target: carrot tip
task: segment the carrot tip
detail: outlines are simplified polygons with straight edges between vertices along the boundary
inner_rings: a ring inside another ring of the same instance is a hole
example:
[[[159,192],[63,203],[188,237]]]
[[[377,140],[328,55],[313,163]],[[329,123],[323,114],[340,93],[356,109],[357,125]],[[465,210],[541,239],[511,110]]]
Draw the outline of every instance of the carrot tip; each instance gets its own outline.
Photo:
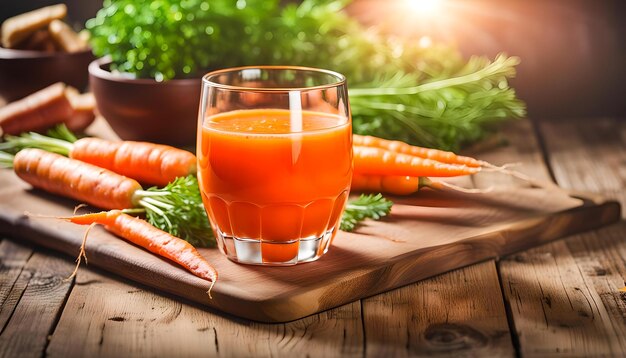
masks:
[[[87,204],[83,203],[81,204],[80,204],[76,206],[75,207],[73,211],[73,215],[76,215],[77,211],[82,208],[88,206]]]
[[[215,283],[215,280],[212,280],[209,288],[207,292],[205,293],[207,293],[210,300],[212,300],[211,290],[212,290]]]
[[[470,188],[466,188],[449,183],[445,182],[440,182],[441,185],[452,190],[464,193],[473,194],[481,194],[488,193],[494,190],[493,186],[488,187],[484,189]]]
[[[459,192],[471,194],[481,194],[488,193],[494,190],[493,186],[488,187],[484,189],[470,188],[466,188],[459,186],[443,181],[432,181],[426,177],[422,185],[428,187],[433,188],[431,189],[441,190],[445,188],[450,189],[454,191]]]
[[[496,172],[501,172],[510,168],[518,167],[524,164],[520,162],[506,163],[500,166],[484,161],[479,161],[479,162],[483,171]]]
[[[24,211],[23,214],[27,217],[43,218],[50,219],[62,219],[66,220],[69,218],[67,217],[62,217],[50,215],[36,214],[32,213],[28,211]]]
[[[88,235],[90,231],[96,224],[97,223],[91,223],[87,228],[84,233],[82,242],[80,248],[79,254],[76,260],[76,265],[71,275],[63,281],[68,281],[72,279],[76,276],[78,270],[81,262],[81,259],[84,258],[85,260],[85,264],[88,264],[85,248]]]
[[[548,189],[553,188],[557,185],[549,181],[538,180],[528,175],[518,171],[509,169],[511,167],[516,165],[516,163],[512,163],[506,164],[502,166],[497,166],[487,162],[481,161],[481,164],[493,171],[499,172],[525,181],[534,187]]]

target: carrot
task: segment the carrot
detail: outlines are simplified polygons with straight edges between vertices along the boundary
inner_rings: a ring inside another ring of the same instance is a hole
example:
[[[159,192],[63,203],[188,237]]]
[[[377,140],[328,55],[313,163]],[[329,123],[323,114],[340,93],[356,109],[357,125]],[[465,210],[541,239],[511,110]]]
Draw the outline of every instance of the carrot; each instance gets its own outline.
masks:
[[[170,146],[146,142],[126,141],[111,141],[98,138],[86,137],[73,142],[48,137],[34,133],[26,133],[19,137],[7,137],[7,147],[20,148],[38,148],[68,156],[71,158],[92,164],[132,178],[140,182],[153,185],[163,186],[173,181],[177,178],[195,174],[197,170],[195,155],[187,151]]]
[[[508,168],[515,163],[510,163],[499,166],[485,161],[458,155],[452,152],[414,146],[408,144],[400,141],[393,141],[371,136],[363,136],[354,134],[353,137],[353,145],[356,146],[378,148],[422,158],[434,160],[441,163],[463,165],[467,167],[498,172],[515,177],[528,182],[534,186],[539,187],[545,187],[549,188],[554,185],[550,182],[544,182],[534,179],[523,173]],[[484,190],[476,189],[466,189],[454,186],[444,182],[444,186],[458,191],[471,192],[484,192]]]
[[[152,225],[197,245],[208,247],[215,245],[214,237],[204,208],[196,177],[192,175],[178,178],[163,188],[152,187],[144,191],[137,181],[102,168],[57,154],[34,148],[29,148],[19,151],[16,156],[0,151],[0,167],[13,168],[18,176],[36,188],[78,200],[105,209],[122,209],[126,212],[145,213],[147,219]]]
[[[353,146],[354,160],[354,173],[358,174],[381,175],[395,175],[417,177],[448,177],[474,174],[480,171],[480,168],[473,167],[469,167],[465,165],[441,163],[430,159],[426,159],[402,153],[398,153],[383,149],[374,147],[369,147]]]
[[[408,195],[413,194],[425,187],[437,190],[451,189],[458,192],[469,193],[485,193],[491,191],[491,188],[483,189],[472,189],[460,187],[443,181],[433,181],[426,177],[394,176],[354,174],[352,178],[351,190],[354,191],[380,193],[385,193],[395,195]]]
[[[60,155],[37,149],[24,149],[17,153],[13,161],[14,171],[19,177],[33,186],[51,193],[69,197],[105,209],[117,209],[132,208],[136,206],[135,194],[142,189],[137,181],[87,163],[67,158]]]
[[[386,193],[396,195],[408,195],[417,192],[421,187],[421,177],[397,176],[365,175],[361,174],[354,174],[352,178],[351,191],[358,191],[382,193]]]
[[[68,155],[72,158],[93,164],[132,178],[144,183],[162,186],[171,183],[174,179],[196,173],[196,157],[190,152],[166,145],[143,142],[127,141],[115,142],[97,138],[88,137],[77,140]]]
[[[363,136],[354,134],[353,137],[353,144],[357,146],[374,147],[389,150],[394,152],[406,154],[428,159],[435,160],[442,163],[465,165],[471,167],[481,167],[482,163],[479,160],[469,157],[457,155],[452,152],[414,146],[408,144],[400,141],[393,141],[371,136]]]
[[[201,255],[194,246],[183,240],[158,229],[148,223],[144,220],[126,214],[119,210],[107,211],[62,218],[73,223],[81,225],[91,225],[95,223],[103,225],[105,229],[133,243],[146,249],[151,252],[168,259],[180,265],[190,272],[199,277],[211,282],[211,288],[216,281],[218,276],[216,269],[207,262]]]

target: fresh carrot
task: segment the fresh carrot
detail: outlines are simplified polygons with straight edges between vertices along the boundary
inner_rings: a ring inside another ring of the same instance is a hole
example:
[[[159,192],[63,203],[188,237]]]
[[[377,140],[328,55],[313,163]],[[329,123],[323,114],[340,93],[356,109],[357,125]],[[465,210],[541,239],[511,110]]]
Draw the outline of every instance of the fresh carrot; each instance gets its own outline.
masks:
[[[475,174],[481,169],[464,165],[443,163],[433,160],[396,152],[374,147],[369,147],[353,146],[354,160],[354,174],[382,175],[395,175],[415,177],[448,177]]]
[[[100,166],[132,178],[144,183],[162,186],[167,184],[177,178],[196,173],[196,159],[195,155],[187,151],[170,146],[145,142],[127,141],[115,142],[97,138],[86,137],[75,142],[69,155],[72,158]]]
[[[73,223],[81,225],[90,225],[94,223],[100,224],[104,226],[106,230],[150,251],[158,255],[168,259],[180,265],[195,275],[211,282],[213,286],[219,276],[216,269],[207,262],[197,250],[194,246],[183,240],[158,229],[148,223],[144,220],[126,214],[119,210],[113,210],[63,218]]]
[[[190,152],[170,146],[146,142],[128,141],[111,141],[99,138],[87,137],[79,139],[73,143],[64,140],[48,137],[35,133],[26,133],[18,137],[7,137],[7,145],[17,148],[38,148],[50,151],[101,167],[137,180],[142,183],[153,185],[163,186],[173,181],[177,178],[195,174],[197,170],[196,157]]]
[[[400,176],[365,175],[361,174],[353,174],[351,185],[351,191],[381,193],[386,193],[396,195],[407,195],[415,193],[422,187],[421,183],[422,181],[420,177]]]
[[[452,164],[458,164],[465,165],[469,167],[481,167],[481,161],[469,157],[457,155],[452,152],[414,146],[408,144],[400,141],[393,141],[371,136],[363,136],[354,134],[353,137],[353,145],[358,146],[373,147],[410,155],[433,160],[443,163]]]
[[[19,151],[15,157],[0,151],[0,167],[13,167],[16,174],[34,187],[56,194],[78,200],[105,209],[122,209],[126,212],[145,213],[147,220],[156,227],[182,238],[196,245],[208,247],[214,246],[215,242],[206,213],[203,206],[196,176],[180,177],[161,189],[155,187],[143,190],[137,181],[96,166],[39,149],[31,148]]]
[[[425,187],[438,190],[450,189],[454,191],[466,193],[485,193],[491,191],[491,188],[481,189],[465,188],[449,183],[441,181],[434,181],[426,177],[395,176],[354,174],[352,178],[351,189],[353,191],[361,192],[384,193],[395,195],[408,195],[413,194]]]
[[[139,183],[134,180],[84,162],[67,158],[60,155],[37,149],[24,149],[17,153],[13,161],[13,167],[15,172],[19,177],[33,186],[51,193],[69,197],[105,209],[122,209],[135,207],[137,203],[136,193],[142,189]]]

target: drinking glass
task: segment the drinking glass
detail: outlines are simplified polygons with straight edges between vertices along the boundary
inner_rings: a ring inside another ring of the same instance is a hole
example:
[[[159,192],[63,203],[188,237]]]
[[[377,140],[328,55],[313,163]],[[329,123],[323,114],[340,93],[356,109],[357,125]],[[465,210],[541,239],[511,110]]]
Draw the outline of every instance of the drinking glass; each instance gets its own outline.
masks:
[[[276,266],[289,265],[316,260],[327,252],[337,231],[349,191],[352,173],[352,146],[351,121],[345,76],[331,71],[311,68],[284,66],[260,66],[228,69],[212,72],[203,77],[197,139],[198,177],[204,205],[217,239],[219,250],[230,259],[239,263]]]

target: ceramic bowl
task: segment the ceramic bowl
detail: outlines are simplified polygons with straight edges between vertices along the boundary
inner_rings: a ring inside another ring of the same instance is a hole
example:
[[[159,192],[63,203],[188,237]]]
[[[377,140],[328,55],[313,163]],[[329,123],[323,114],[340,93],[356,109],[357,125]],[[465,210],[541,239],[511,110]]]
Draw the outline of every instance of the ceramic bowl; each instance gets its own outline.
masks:
[[[88,67],[90,62],[95,60],[91,50],[87,50],[73,53],[60,52],[48,53],[50,52],[8,49],[0,47],[0,96],[4,101],[9,102],[19,99],[57,82],[63,82],[82,91],[86,88],[88,81]]]
[[[106,57],[93,61],[89,66],[89,80],[91,90],[94,94],[99,112],[108,122],[114,131],[124,140],[132,140],[147,141],[187,147],[195,145],[197,118],[201,87],[201,78],[187,79],[177,79],[161,82],[151,79],[136,79],[109,71],[110,60]]]

